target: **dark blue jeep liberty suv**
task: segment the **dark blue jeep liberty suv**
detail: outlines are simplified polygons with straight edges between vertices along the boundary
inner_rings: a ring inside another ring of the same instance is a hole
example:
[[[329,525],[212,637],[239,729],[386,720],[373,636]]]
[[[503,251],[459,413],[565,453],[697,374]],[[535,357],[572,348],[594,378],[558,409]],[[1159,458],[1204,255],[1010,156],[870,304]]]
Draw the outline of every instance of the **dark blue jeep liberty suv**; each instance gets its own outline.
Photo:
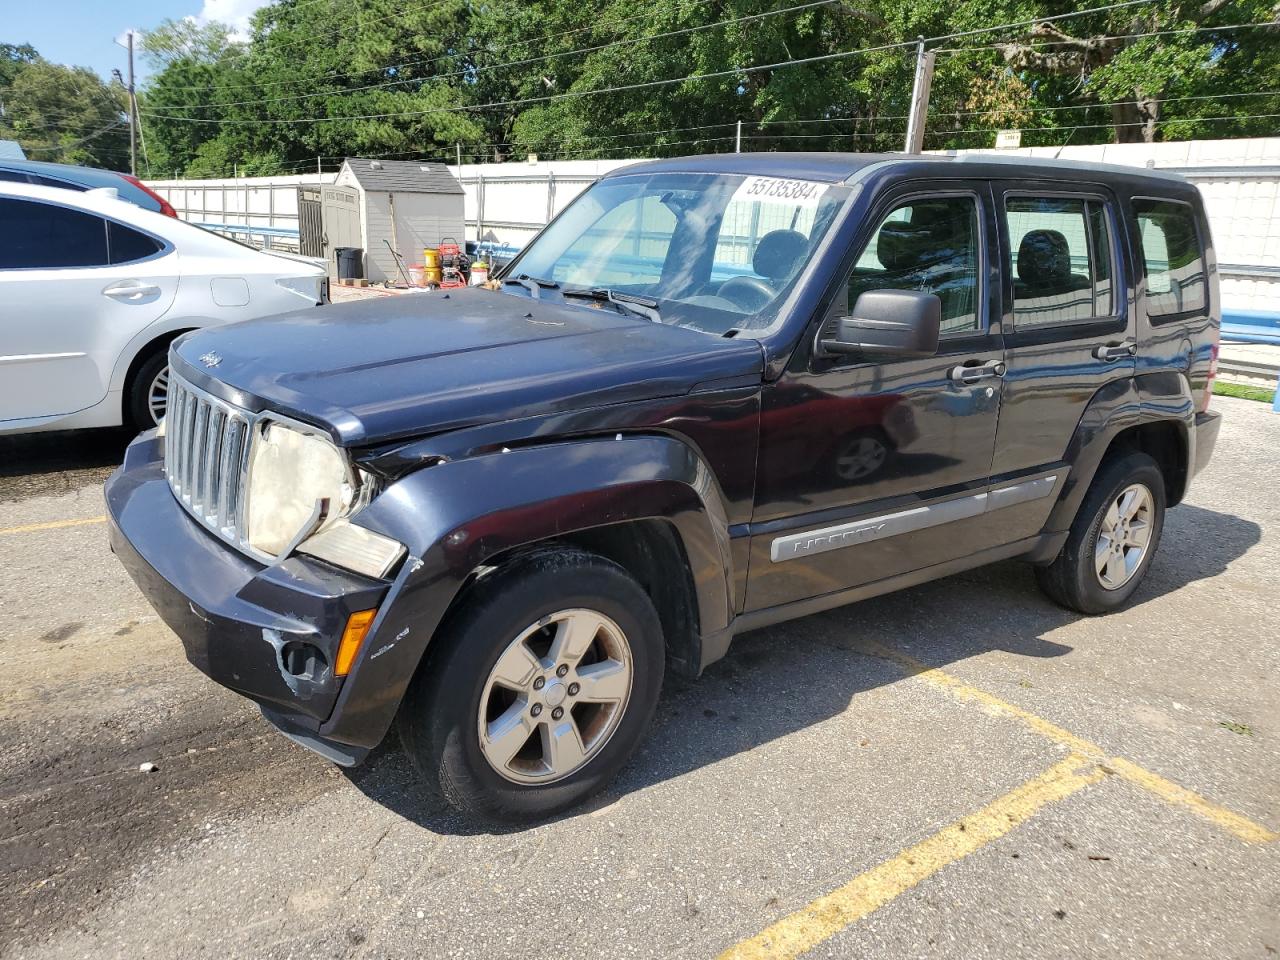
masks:
[[[1025,558],[1052,600],[1087,615],[1124,605],[1152,563],[1165,516],[1212,453],[1220,418],[1208,410],[1221,311],[1213,246],[1199,192],[1181,178],[1150,170],[1014,159],[826,154],[702,156],[629,165],[598,180],[531,241],[492,286],[334,305],[187,335],[173,344],[170,410],[161,428],[140,435],[107,486],[113,548],[200,670],[255,702],[282,733],[345,766],[360,763],[396,723],[403,745],[434,791],[479,818],[522,821],[551,815],[598,791],[635,751],[653,714],[667,669],[693,676],[728,652],[733,635],[1006,558]]]

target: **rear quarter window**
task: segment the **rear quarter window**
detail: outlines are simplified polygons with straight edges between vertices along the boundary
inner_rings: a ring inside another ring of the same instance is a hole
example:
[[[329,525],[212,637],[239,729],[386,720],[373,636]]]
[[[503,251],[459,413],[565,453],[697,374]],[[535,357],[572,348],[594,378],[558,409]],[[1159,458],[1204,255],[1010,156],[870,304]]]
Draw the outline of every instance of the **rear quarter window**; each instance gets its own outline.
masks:
[[[1177,201],[1135,198],[1132,205],[1139,229],[1146,281],[1147,314],[1154,320],[1169,319],[1189,313],[1203,312],[1207,307],[1207,281],[1202,244],[1192,205]]]
[[[163,248],[161,243],[146,234],[112,221],[108,221],[108,235],[110,259],[111,264],[123,264],[148,258],[160,252]]]

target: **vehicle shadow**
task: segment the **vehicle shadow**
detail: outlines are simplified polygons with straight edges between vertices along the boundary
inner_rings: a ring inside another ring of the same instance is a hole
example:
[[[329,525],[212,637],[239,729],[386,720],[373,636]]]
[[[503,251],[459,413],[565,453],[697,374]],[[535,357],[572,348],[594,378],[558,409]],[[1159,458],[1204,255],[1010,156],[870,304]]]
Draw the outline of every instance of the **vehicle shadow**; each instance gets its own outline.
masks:
[[[996,649],[1032,659],[1071,656],[1073,648],[1045,639],[1051,631],[1084,618],[1054,605],[1038,591],[1030,566],[1008,561],[737,637],[728,656],[694,682],[669,676],[648,740],[602,797],[557,819],[572,819],[614,802],[621,796],[704,767],[836,716],[859,694],[904,680],[903,667],[867,652],[868,640],[908,654],[938,668]],[[1217,575],[1260,541],[1261,528],[1249,520],[1187,505],[1168,513],[1163,545],[1131,605],[1149,604],[1190,583]],[[373,800],[434,833],[463,835],[519,832],[523,827],[497,828],[471,822],[437,801],[427,801],[424,787],[392,735],[363,766],[345,772],[354,785]],[[1194,542],[1195,552],[1178,548]]]
[[[0,502],[24,500],[36,496],[45,496],[74,491],[103,482],[112,470],[121,463],[127,446],[135,434],[126,428],[111,428],[10,435],[0,435]]]

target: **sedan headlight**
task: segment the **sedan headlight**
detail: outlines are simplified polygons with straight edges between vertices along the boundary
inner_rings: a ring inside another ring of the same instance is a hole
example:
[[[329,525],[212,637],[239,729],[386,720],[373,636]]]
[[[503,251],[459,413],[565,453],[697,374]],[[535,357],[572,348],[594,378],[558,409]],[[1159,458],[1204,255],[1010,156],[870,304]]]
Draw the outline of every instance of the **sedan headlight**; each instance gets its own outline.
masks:
[[[281,556],[301,540],[348,513],[356,501],[359,488],[342,452],[325,438],[293,428],[277,421],[267,420],[254,440],[250,454],[247,529],[248,543],[253,549],[272,556]]]

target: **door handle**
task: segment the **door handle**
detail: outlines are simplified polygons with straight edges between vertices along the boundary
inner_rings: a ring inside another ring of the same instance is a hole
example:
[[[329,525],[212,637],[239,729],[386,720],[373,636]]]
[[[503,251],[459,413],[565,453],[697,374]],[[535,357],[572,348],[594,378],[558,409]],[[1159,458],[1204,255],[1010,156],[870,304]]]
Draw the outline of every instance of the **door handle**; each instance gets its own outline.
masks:
[[[160,288],[156,285],[134,280],[126,280],[111,284],[102,290],[102,295],[124,302],[136,302],[160,292]]]
[[[1093,351],[1093,356],[1098,359],[1110,362],[1131,357],[1136,355],[1136,343],[1132,341],[1114,342],[1096,346]]]
[[[988,378],[1003,377],[1007,369],[1006,363],[1002,360],[991,360],[986,362],[970,361],[965,364],[957,365],[950,370],[948,376],[954,382],[969,384]]]

